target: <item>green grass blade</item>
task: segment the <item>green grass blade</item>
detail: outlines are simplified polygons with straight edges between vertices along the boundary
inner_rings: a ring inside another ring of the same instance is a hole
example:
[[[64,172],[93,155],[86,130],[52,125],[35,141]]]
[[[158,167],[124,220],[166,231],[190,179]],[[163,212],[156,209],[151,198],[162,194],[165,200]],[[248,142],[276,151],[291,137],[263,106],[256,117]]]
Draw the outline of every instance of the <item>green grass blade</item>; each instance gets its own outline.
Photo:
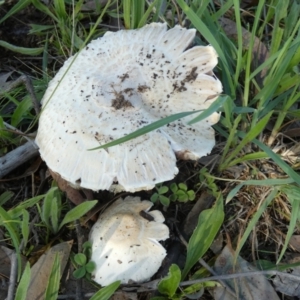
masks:
[[[224,96],[219,96],[217,100],[216,100],[204,111],[201,114],[190,121],[187,123],[190,125],[201,121],[208,117],[215,112],[221,107],[225,104],[225,103],[230,97],[226,95]]]
[[[31,275],[31,271],[29,262],[27,262],[26,266],[20,281],[17,288],[15,296],[15,300],[26,300],[27,292],[29,286]]]
[[[23,0],[21,1],[17,1],[15,5],[4,15],[4,17],[0,19],[0,24],[10,17],[26,7],[31,3],[31,0]]]
[[[23,219],[21,224],[22,238],[23,236],[24,248],[25,248],[27,244],[29,235],[29,214],[27,210],[23,209],[22,213],[23,217]]]
[[[172,122],[190,115],[197,113],[202,112],[199,116],[190,121],[188,124],[192,124],[193,123],[198,122],[206,118],[222,106],[227,99],[227,95],[226,97],[221,96],[211,104],[210,107],[203,111],[202,110],[186,112],[179,113],[175,114],[154,122],[125,136],[125,137],[117,139],[113,141],[100,146],[87,150],[95,150],[99,149],[108,148],[123,143],[152,131],[168,124]]]
[[[227,196],[226,199],[225,204],[229,203],[242,187],[246,185],[261,186],[268,186],[272,187],[278,185],[282,185],[294,183],[294,180],[291,178],[288,178],[284,179],[275,179],[255,180],[248,180],[241,183],[231,190]]]
[[[131,17],[131,0],[123,0],[123,12],[124,24],[126,29],[130,29],[131,27],[131,21],[130,23]]]
[[[11,199],[14,195],[14,193],[10,191],[6,191],[0,195],[0,206],[4,205],[5,203]]]
[[[247,133],[246,134],[242,140],[230,154],[226,160],[224,165],[229,164],[230,164],[233,159],[235,158],[245,145],[249,143],[257,136],[261,133],[267,124],[273,113],[273,111],[270,111],[267,115],[260,120],[251,130]]]
[[[23,210],[26,209],[27,209],[33,206],[37,203],[42,199],[44,198],[44,195],[40,195],[29,199],[19,204],[14,208],[9,210],[8,212],[11,218],[13,219],[21,215]]]
[[[87,201],[75,207],[70,211],[66,214],[59,227],[59,230],[66,224],[71,222],[80,218],[96,205],[99,202],[96,200],[92,200],[94,201]]]
[[[300,201],[299,202],[300,189],[299,187],[292,185],[287,185],[289,186],[284,186],[281,188],[281,192],[285,193],[288,199],[292,206],[292,208],[289,226],[288,227],[288,231],[286,235],[285,240],[284,246],[283,246],[279,257],[276,263],[277,264],[279,264],[288,246],[290,239],[291,238],[293,234],[298,221],[299,221]]]
[[[58,201],[57,197],[54,197],[51,202],[51,211],[50,215],[52,228],[54,233],[56,234],[58,231],[58,211],[60,208],[58,206]]]
[[[276,164],[291,178],[299,185],[300,185],[300,175],[291,168],[287,163],[283,161],[279,155],[275,153],[267,146],[261,142],[255,139],[253,139],[253,143],[260,147],[263,151],[267,153],[270,158],[273,159]],[[239,135],[242,136],[245,134],[239,131]]]
[[[264,212],[268,206],[275,197],[278,192],[278,190],[277,189],[273,189],[269,194],[266,199],[264,199],[262,203],[256,212],[252,217],[252,218],[247,227],[244,234],[239,242],[236,250],[235,257],[237,257],[238,256],[240,251],[244,245],[250,234],[253,229],[261,216]]]
[[[109,285],[103,288],[93,295],[89,300],[109,300],[114,293],[118,288],[120,285],[120,281],[115,281],[117,282],[112,283]]]
[[[233,95],[235,94],[235,90],[231,77],[233,76],[230,72],[231,68],[229,67],[228,62],[224,53],[218,42],[214,36],[210,31],[206,25],[200,18],[188,5],[184,0],[177,0],[177,2],[181,8],[190,20],[195,28],[199,31],[210,44],[214,47],[218,54],[224,66],[224,70],[228,79],[228,82],[230,86],[231,94]]]
[[[182,273],[182,279],[184,279],[187,275],[190,270],[199,259],[204,255],[211,245],[223,222],[224,218],[223,202],[223,198],[220,193],[213,208],[202,211],[199,217],[197,226],[192,235],[189,241],[187,249],[187,254],[186,263],[184,269]]]
[[[140,28],[144,26],[147,22],[147,20],[150,14],[153,10],[153,9],[159,2],[159,0],[154,0],[149,6],[145,13],[142,15],[137,26],[137,28]]]
[[[19,53],[25,55],[37,56],[43,52],[43,48],[28,48],[16,46],[2,40],[0,40],[0,47],[3,47],[14,52]]]
[[[59,291],[60,277],[61,273],[60,268],[60,259],[59,254],[56,254],[54,262],[52,268],[51,273],[49,277],[44,299],[47,300],[57,300],[58,293]]]

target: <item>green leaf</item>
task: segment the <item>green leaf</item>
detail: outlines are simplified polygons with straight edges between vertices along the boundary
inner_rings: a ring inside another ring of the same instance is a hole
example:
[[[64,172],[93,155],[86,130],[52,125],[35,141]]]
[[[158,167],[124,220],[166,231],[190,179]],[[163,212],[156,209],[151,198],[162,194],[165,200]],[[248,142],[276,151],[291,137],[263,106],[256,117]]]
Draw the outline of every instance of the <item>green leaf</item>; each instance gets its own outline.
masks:
[[[96,266],[95,262],[91,261],[89,261],[86,265],[85,267],[87,272],[90,273],[91,273],[95,270]]]
[[[199,217],[197,226],[192,235],[189,241],[187,249],[187,257],[185,266],[182,275],[183,280],[187,275],[190,270],[199,259],[204,255],[211,245],[222,224],[224,219],[223,202],[223,198],[221,194],[220,194],[216,201],[215,205],[210,209],[202,211]]]
[[[163,186],[158,189],[158,193],[161,195],[167,193],[169,189],[167,186]]]
[[[168,197],[161,195],[159,195],[159,199],[161,203],[162,204],[167,207],[167,205],[168,207],[170,203],[170,199]]]
[[[51,208],[51,215],[50,215],[52,227],[54,233],[57,233],[58,231],[58,210],[59,210],[58,206],[58,202],[57,197],[55,197],[52,199]]]
[[[60,258],[58,254],[56,254],[54,262],[52,267],[47,286],[45,293],[44,299],[51,300],[57,300],[58,292],[59,292],[60,276]]]
[[[190,190],[187,192],[189,200],[191,200],[191,201],[195,199],[195,192],[192,190]]]
[[[123,137],[95,148],[89,149],[89,151],[107,148],[120,144],[145,134],[168,124],[179,119],[183,118],[196,113],[203,112],[199,116],[187,123],[190,125],[200,121],[208,117],[213,113],[219,109],[225,102],[227,100],[228,96],[225,97],[221,96],[211,104],[207,109],[203,110],[191,111],[187,112],[177,113],[162,119],[154,122],[139,129]]]
[[[237,246],[237,248],[235,254],[236,259],[237,257],[238,256],[240,251],[244,245],[249,236],[251,232],[254,228],[262,214],[263,214],[268,206],[275,197],[278,192],[278,188],[274,188],[264,200],[261,204],[259,208],[252,217],[242,237]]]
[[[182,202],[186,202],[188,200],[188,196],[186,192],[182,190],[178,190],[176,193],[178,200],[178,201]]]
[[[158,199],[159,198],[159,194],[158,193],[154,193],[151,197],[151,199],[150,197],[151,202],[155,203]]]
[[[169,271],[168,275],[159,282],[158,287],[158,291],[163,294],[168,295],[166,296],[172,297],[175,293],[179,285],[181,278],[181,273],[180,269],[176,264],[172,264],[169,269]]]
[[[170,186],[170,190],[174,193],[176,193],[178,189],[178,187],[176,183],[172,183]]]
[[[74,258],[75,262],[80,266],[81,266],[85,265],[87,260],[86,256],[83,253],[79,253],[75,255]]]
[[[17,127],[20,122],[21,122],[32,107],[32,100],[28,97],[27,97],[20,102],[14,112],[11,119],[11,125],[15,127]]]
[[[109,285],[103,288],[93,295],[90,299],[91,300],[109,300],[110,298],[118,288],[120,284],[120,281],[115,281],[117,282],[112,283]]]
[[[0,206],[2,206],[9,200],[14,196],[14,193],[10,191],[6,191],[0,195]]]
[[[177,196],[178,195],[174,194],[169,197],[170,201],[175,202],[177,200]]]
[[[29,215],[28,211],[24,209],[22,215],[23,213],[23,218],[21,227],[22,235],[24,243],[24,249],[26,246],[28,241],[29,233]]]
[[[286,236],[284,245],[282,249],[279,257],[276,263],[277,265],[280,262],[288,246],[290,239],[294,232],[296,225],[299,220],[300,204],[299,198],[300,192],[300,188],[296,186],[292,185],[286,185],[288,186],[283,186],[281,189],[282,192],[285,193],[288,199],[292,206],[290,221],[287,234]]]
[[[51,187],[53,188],[50,188],[45,196],[43,203],[41,217],[46,226],[50,229],[51,227],[50,220],[51,214],[51,210],[52,202],[55,196],[54,195],[55,191],[59,188],[55,187]]]
[[[182,183],[179,183],[178,186],[181,190],[186,191],[187,191],[187,188],[186,184]]]
[[[31,3],[31,0],[24,0],[20,1],[17,1],[15,5],[6,13],[5,13],[4,17],[0,19],[0,24],[10,17],[26,7]]]
[[[86,273],[86,269],[85,266],[83,266],[79,268],[73,272],[73,276],[77,279],[82,278],[84,277]]]
[[[29,286],[31,275],[31,271],[29,262],[27,262],[26,266],[20,281],[18,285],[18,287],[16,291],[15,298],[13,299],[18,300],[26,300],[27,291]]]
[[[25,55],[29,55],[36,56],[42,53],[43,52],[43,48],[31,48],[19,47],[6,42],[2,40],[0,40],[0,46],[7,49],[12,51],[18,53]]]
[[[95,206],[98,202],[97,200],[92,200],[94,201],[87,201],[83,203],[82,203],[74,208],[66,214],[59,227],[59,230],[66,224],[71,222],[80,218],[84,215]]]

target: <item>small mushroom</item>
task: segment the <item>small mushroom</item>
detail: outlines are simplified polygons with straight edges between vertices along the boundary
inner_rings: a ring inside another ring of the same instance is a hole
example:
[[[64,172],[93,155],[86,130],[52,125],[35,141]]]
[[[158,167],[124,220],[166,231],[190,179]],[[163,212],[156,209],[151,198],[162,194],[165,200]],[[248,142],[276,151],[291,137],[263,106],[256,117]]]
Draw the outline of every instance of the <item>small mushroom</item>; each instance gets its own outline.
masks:
[[[39,122],[39,126],[36,142],[40,149],[41,156],[51,170],[57,173],[72,185],[97,191],[109,189],[117,182],[121,190],[132,192],[151,189],[158,183],[173,179],[177,173],[176,158],[196,160],[210,152],[215,143],[213,126],[219,119],[219,113],[214,113],[208,118],[191,126],[186,123],[196,116],[193,115],[176,121],[137,138],[107,149],[89,150],[122,137],[153,122],[175,113],[205,109],[216,99],[222,90],[222,85],[212,72],[218,61],[216,52],[212,46],[196,46],[188,49],[195,36],[196,29],[187,29],[177,26],[167,31],[167,24],[153,23],[137,30],[122,30],[115,33],[108,32],[101,38],[94,40],[76,55],[68,59],[50,83],[42,101],[43,107]]]
[[[149,280],[157,271],[166,255],[166,249],[157,241],[166,240],[169,236],[169,228],[164,224],[164,217],[160,211],[149,211],[153,204],[152,202],[145,200],[141,201],[139,197],[134,197],[128,196],[124,200],[121,198],[116,201],[101,215],[91,230],[89,239],[92,244],[92,255],[91,260],[97,265],[91,277],[100,285],[105,286],[115,281],[119,280],[123,283],[127,283],[131,280],[135,282],[141,282]]]

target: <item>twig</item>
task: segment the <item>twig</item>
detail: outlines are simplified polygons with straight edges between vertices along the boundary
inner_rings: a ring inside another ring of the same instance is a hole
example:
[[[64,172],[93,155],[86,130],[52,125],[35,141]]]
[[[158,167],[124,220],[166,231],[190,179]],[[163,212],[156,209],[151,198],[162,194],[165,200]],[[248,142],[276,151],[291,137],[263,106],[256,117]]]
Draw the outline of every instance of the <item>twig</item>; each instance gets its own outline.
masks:
[[[4,247],[2,248],[10,258],[11,264],[10,276],[9,281],[9,285],[8,292],[6,300],[13,300],[14,298],[14,294],[16,281],[17,275],[17,256],[15,252],[16,251],[11,251],[8,253]]]
[[[8,92],[20,85],[23,84],[25,84],[25,86],[31,97],[34,109],[37,116],[40,112],[40,107],[36,97],[35,94],[31,80],[28,76],[24,75],[22,75],[17,79],[10,83],[9,86],[1,91],[1,94],[7,93]]]
[[[275,270],[269,270],[267,271],[255,271],[240,273],[233,274],[219,275],[205,278],[201,279],[188,281],[182,282],[181,281],[180,286],[185,286],[208,281],[225,280],[251,276],[266,275],[270,275],[274,276],[275,275],[279,276],[283,276],[295,281],[298,281],[300,284],[300,276],[298,276],[288,273],[282,272]]]
[[[2,178],[16,168],[38,154],[38,149],[36,145],[35,145],[33,141],[30,141],[8,153],[4,156],[0,158],[0,178]]]

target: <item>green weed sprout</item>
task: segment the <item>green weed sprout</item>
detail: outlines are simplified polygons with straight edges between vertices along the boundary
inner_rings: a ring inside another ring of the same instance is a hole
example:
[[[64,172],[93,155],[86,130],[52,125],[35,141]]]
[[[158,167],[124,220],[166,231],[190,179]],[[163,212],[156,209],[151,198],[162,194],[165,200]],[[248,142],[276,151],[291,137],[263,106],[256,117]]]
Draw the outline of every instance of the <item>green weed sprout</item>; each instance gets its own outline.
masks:
[[[91,251],[92,246],[90,242],[85,242],[83,245],[83,253],[77,253],[74,257],[74,261],[77,266],[77,269],[73,272],[73,276],[77,279],[82,278],[85,276],[90,280],[91,278],[91,274],[95,268],[96,266],[94,262],[93,261],[89,261],[91,257]]]
[[[150,200],[154,203],[158,201],[159,200],[161,204],[165,206],[169,206],[170,202],[174,202],[176,201],[185,203],[189,201],[191,201],[195,199],[195,192],[192,190],[188,190],[187,186],[183,183],[179,183],[178,185],[175,183],[171,183],[170,187],[162,185],[161,184],[156,186],[156,188],[157,192],[156,192],[151,196]],[[172,193],[168,196],[165,195],[170,191]]]

